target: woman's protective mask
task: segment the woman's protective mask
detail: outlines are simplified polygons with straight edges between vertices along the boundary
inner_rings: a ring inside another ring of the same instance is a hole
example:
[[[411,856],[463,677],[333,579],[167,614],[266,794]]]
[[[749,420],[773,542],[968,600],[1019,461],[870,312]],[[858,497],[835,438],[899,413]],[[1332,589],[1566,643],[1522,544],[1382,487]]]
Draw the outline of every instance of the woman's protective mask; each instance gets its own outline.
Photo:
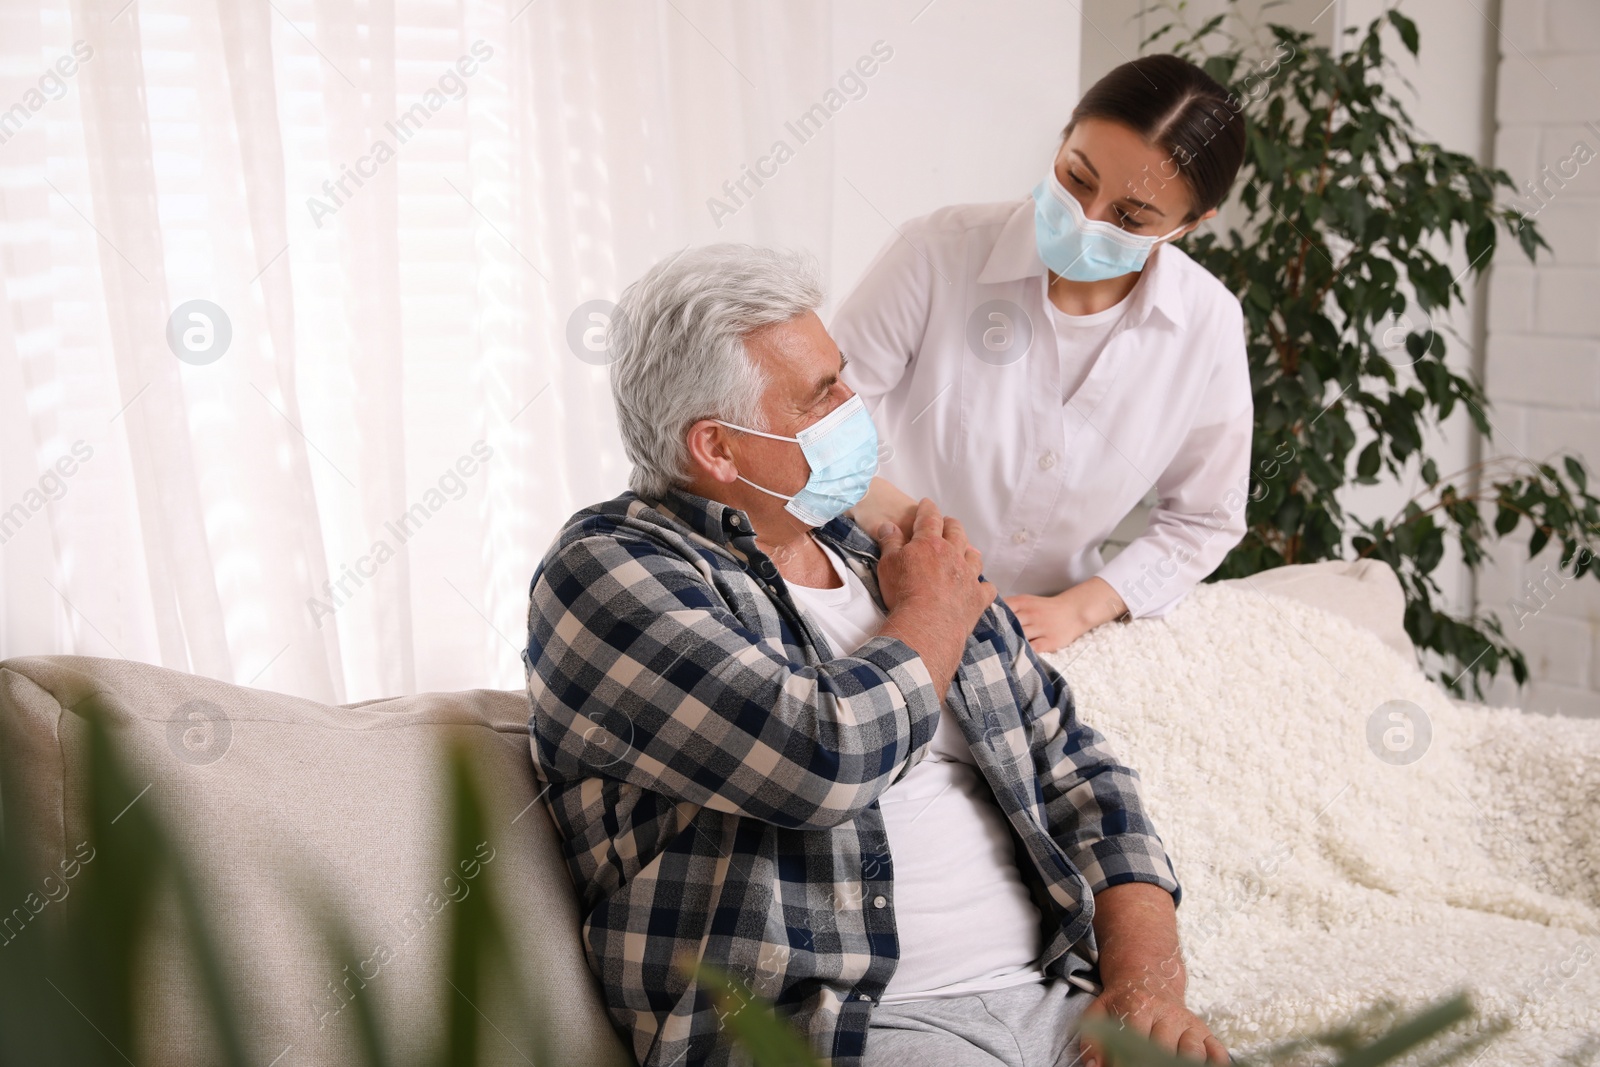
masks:
[[[879,441],[875,426],[860,396],[855,394],[823,418],[791,438],[758,431],[720,420],[713,420],[724,426],[771,439],[797,443],[810,466],[810,476],[800,492],[791,497],[775,492],[738,475],[741,482],[786,502],[785,510],[807,525],[813,527],[822,526],[860,502],[877,470]]]
[[[1052,167],[1046,178],[1034,188],[1036,243],[1041,260],[1056,274],[1074,281],[1087,282],[1106,280],[1142,270],[1153,246],[1183,230],[1183,225],[1163,236],[1143,236],[1130,233],[1111,223],[1089,220],[1077,199],[1060,183]]]

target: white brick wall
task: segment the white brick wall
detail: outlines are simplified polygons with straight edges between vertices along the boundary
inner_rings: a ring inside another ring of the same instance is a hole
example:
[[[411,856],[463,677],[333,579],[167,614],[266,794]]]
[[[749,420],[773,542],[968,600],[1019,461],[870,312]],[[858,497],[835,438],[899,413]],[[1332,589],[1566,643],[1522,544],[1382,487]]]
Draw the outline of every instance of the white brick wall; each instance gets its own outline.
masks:
[[[1540,203],[1526,192],[1531,181],[1544,189],[1536,221],[1553,249],[1530,266],[1516,249],[1502,247],[1490,279],[1485,377],[1498,433],[1485,454],[1523,453],[1536,460],[1571,452],[1600,468],[1600,0],[1503,0],[1499,22],[1501,31],[1495,162],[1517,182],[1523,204]],[[1554,549],[1530,562],[1524,549],[1509,546],[1496,552],[1494,566],[1481,576],[1477,592],[1481,609],[1498,611],[1510,637],[1527,655],[1533,681],[1519,694],[1504,680],[1495,687],[1494,699],[1532,709],[1600,717],[1600,581],[1562,581]]]

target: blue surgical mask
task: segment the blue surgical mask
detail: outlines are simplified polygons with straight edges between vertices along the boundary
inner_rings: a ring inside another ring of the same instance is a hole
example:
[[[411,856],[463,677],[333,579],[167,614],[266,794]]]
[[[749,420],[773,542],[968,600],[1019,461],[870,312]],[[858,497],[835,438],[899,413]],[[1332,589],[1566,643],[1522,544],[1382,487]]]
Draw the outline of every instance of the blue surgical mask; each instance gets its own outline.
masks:
[[[1034,188],[1036,241],[1041,260],[1055,273],[1070,280],[1084,282],[1106,280],[1142,270],[1153,246],[1183,230],[1182,226],[1163,236],[1143,236],[1130,233],[1111,223],[1089,220],[1077,199],[1063,187],[1052,168],[1047,177]]]
[[[822,526],[857,504],[864,496],[877,469],[879,441],[875,426],[860,396],[855,394],[822,419],[791,437],[776,435],[717,420],[721,425],[771,439],[798,443],[810,467],[810,476],[799,493],[787,497],[739,476],[740,481],[772,496],[786,501],[785,510],[810,527]]]

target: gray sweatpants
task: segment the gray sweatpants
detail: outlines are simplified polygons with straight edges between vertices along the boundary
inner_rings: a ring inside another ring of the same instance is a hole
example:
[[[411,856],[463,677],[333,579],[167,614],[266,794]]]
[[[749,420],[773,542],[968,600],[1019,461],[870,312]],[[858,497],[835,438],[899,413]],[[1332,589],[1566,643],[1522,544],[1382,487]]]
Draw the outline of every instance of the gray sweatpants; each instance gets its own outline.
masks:
[[[1076,1030],[1079,1017],[1095,997],[1059,977],[989,993],[878,1006],[874,1009],[866,1042],[864,1064],[869,1067],[1069,1067],[1080,1061]]]

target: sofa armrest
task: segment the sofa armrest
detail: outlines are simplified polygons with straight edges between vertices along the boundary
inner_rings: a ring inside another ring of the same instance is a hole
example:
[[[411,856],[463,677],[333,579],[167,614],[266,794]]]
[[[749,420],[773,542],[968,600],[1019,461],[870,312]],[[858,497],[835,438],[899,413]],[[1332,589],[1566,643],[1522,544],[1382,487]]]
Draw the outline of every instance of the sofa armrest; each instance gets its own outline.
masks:
[[[557,1061],[623,1067],[632,1061],[610,1022],[584,957],[577,898],[532,768],[525,693],[484,689],[425,694],[338,706],[237,686],[147,664],[79,656],[38,656],[0,661],[0,797],[8,847],[26,841],[29,868],[48,871],[90,834],[84,787],[88,734],[85,702],[94,697],[124,766],[145,791],[130,799],[158,818],[190,866],[230,966],[251,1060],[269,1063],[292,1044],[299,1063],[356,1062],[353,998],[366,997],[379,1012],[388,1052],[399,1063],[433,1059],[452,992],[448,984],[450,936],[461,899],[488,886],[500,918],[508,956],[534,1004],[517,1002],[509,982],[481,990],[476,1004],[506,1034],[533,1034]],[[142,971],[138,1061],[183,1065],[217,1062],[197,975],[177,931],[157,920]],[[458,871],[448,852],[453,832],[448,753],[463,750],[476,770],[485,819],[479,862]],[[321,931],[337,918],[367,974],[350,974],[330,954]],[[490,1036],[481,1062],[516,1065],[537,1051]]]

